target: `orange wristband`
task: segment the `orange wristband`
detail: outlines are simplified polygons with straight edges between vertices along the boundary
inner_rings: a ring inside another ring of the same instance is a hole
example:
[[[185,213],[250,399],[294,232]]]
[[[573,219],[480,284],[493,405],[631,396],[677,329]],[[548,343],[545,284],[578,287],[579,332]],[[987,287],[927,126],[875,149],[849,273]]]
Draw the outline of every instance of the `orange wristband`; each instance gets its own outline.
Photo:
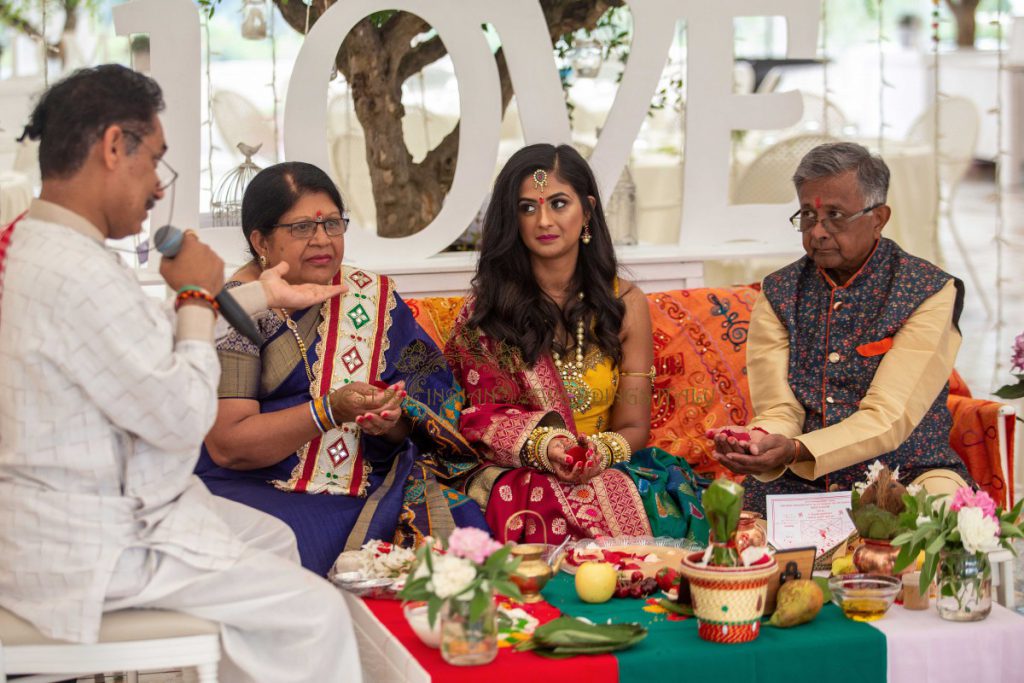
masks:
[[[798,439],[794,438],[793,437],[792,441],[794,445],[794,457],[786,466],[790,466],[796,463],[800,459],[802,444]]]

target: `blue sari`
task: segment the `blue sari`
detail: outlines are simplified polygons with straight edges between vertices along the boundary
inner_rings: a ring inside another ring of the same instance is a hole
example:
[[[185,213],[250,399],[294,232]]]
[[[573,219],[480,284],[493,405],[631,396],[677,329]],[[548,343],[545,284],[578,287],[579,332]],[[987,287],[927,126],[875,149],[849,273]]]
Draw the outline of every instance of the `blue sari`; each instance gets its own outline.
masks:
[[[316,453],[314,441],[270,467],[254,470],[233,470],[215,465],[204,445],[196,471],[213,493],[261,510],[286,522],[295,533],[303,566],[324,576],[342,551],[356,548],[374,538],[409,547],[420,544],[426,535],[444,538],[458,525],[488,529],[479,505],[460,492],[465,480],[480,464],[475,452],[456,430],[465,396],[435,344],[418,324],[387,278],[343,267],[350,292],[323,305],[295,313],[296,331],[303,337],[315,379],[311,386],[294,334],[278,317],[268,312],[257,321],[267,341],[258,349],[234,331],[217,346],[222,365],[221,399],[258,399],[263,414],[309,402],[328,363],[319,361],[318,354],[332,348],[337,366],[361,360],[343,340],[359,336],[367,345],[363,350],[371,384],[405,381],[408,394],[401,407],[412,431],[400,445],[361,432],[353,422],[345,426],[347,432],[356,432],[357,444],[344,454],[352,485],[330,486],[332,463],[325,459],[327,447]],[[324,317],[338,320],[337,335],[325,331]],[[372,303],[359,291],[379,291]]]

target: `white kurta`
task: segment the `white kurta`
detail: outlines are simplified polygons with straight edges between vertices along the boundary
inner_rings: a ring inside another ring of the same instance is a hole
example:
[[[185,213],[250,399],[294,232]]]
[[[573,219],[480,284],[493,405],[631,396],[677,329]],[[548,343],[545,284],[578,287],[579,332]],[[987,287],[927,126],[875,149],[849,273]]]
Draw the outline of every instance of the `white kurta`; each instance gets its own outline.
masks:
[[[279,547],[282,537],[262,513],[245,508],[231,519],[219,514],[220,505],[192,473],[202,440],[216,418],[219,366],[212,340],[213,313],[203,307],[184,307],[177,319],[177,342],[173,317],[141,291],[132,271],[104,246],[99,231],[82,218],[55,205],[38,201],[17,225],[7,254],[0,305],[0,603],[55,638],[94,642],[103,610],[113,607],[148,604],[183,610],[228,623],[224,651],[256,659],[236,663],[254,680],[340,680],[339,668],[358,671],[350,621],[342,599],[329,584],[276,555],[248,546],[237,530],[251,524]],[[285,667],[257,665],[275,651],[265,633],[243,646],[247,630],[269,630],[272,622],[276,638],[293,636],[308,648]],[[246,566],[264,567],[249,585],[239,571]],[[119,588],[116,603],[107,602],[107,588]],[[135,581],[140,589],[136,596],[123,594]],[[295,663],[310,661],[316,675]],[[238,516],[254,516],[240,525]]]

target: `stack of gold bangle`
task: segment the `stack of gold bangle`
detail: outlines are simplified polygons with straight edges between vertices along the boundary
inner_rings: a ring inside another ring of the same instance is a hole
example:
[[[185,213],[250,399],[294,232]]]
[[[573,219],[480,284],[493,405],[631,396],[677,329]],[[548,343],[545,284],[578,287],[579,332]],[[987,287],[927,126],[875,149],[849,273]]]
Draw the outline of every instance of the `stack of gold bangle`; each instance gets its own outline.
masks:
[[[631,448],[627,440],[621,434],[611,431],[597,433],[591,436],[591,440],[597,444],[597,448],[602,454],[602,461],[606,468],[612,465],[622,462],[628,462],[632,454]]]
[[[570,442],[575,443],[576,439],[575,435],[567,429],[545,426],[534,428],[523,447],[521,454],[521,461],[523,465],[543,471],[552,472],[554,471],[548,458],[548,447],[552,439],[559,437],[567,438]]]

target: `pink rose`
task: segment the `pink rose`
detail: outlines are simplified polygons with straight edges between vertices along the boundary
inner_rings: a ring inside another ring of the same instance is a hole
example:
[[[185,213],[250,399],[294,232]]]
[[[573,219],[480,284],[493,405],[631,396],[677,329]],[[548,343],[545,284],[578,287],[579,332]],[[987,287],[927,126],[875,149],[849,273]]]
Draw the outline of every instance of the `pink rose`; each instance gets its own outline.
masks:
[[[1024,372],[1024,333],[1022,333],[1016,337],[1012,348],[1011,365],[1013,371]]]
[[[963,508],[969,508],[971,507],[980,509],[984,517],[992,519],[996,519],[996,505],[994,500],[984,491],[975,491],[969,487],[963,487],[958,489],[953,498],[950,508],[951,511],[958,511]]]
[[[452,555],[466,559],[477,564],[481,564],[492,554],[504,546],[502,544],[492,539],[487,532],[477,528],[470,527],[460,528],[455,529],[451,534],[448,541],[448,550]]]

